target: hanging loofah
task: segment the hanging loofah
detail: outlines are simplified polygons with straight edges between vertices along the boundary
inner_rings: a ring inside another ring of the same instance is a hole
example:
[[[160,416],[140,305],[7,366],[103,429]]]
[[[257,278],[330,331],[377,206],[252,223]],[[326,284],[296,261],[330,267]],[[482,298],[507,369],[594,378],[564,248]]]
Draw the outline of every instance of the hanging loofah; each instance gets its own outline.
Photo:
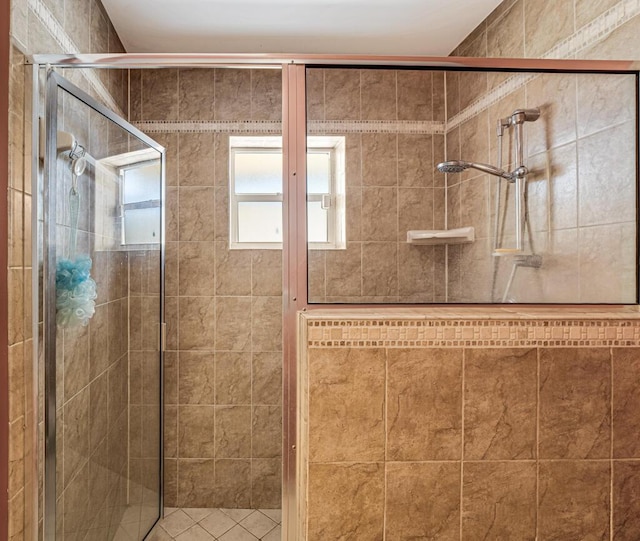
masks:
[[[97,296],[97,284],[90,275],[93,260],[87,255],[75,256],[79,205],[79,194],[77,188],[77,178],[84,170],[86,163],[80,163],[76,159],[72,163],[72,186],[69,196],[69,201],[71,221],[70,234],[70,258],[65,258],[58,261],[56,269],[56,320],[58,325],[65,327],[87,326],[95,311],[95,300]]]
[[[56,294],[57,324],[64,327],[86,326],[95,312],[95,300],[97,296],[97,287],[95,282],[89,274],[93,263],[87,255],[80,255],[73,261],[64,258],[58,262],[56,274]]]

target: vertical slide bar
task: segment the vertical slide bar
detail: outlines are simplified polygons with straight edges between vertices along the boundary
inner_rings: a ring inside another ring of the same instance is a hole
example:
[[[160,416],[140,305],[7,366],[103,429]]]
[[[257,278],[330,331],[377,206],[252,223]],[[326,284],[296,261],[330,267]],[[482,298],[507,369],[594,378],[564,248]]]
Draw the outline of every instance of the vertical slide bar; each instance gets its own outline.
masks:
[[[297,428],[297,312],[306,308],[307,301],[307,254],[306,231],[306,116],[305,93],[305,66],[285,64],[283,68],[283,169],[284,175],[283,222],[284,226],[283,261],[283,502],[283,541],[295,541],[297,517],[297,454],[296,450]]]
[[[516,176],[515,183],[515,222],[516,250],[523,251],[524,209],[524,189],[525,179]],[[524,167],[524,153],[523,124],[524,120],[515,122],[515,151],[516,155],[515,172],[519,171],[521,167]]]

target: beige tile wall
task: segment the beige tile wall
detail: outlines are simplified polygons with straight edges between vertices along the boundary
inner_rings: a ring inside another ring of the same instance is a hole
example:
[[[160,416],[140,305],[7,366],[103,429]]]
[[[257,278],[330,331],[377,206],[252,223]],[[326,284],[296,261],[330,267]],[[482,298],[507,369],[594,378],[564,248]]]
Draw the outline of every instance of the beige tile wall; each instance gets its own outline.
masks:
[[[512,335],[507,322],[386,320],[348,321],[338,319],[318,322],[311,316],[302,322],[305,353],[301,356],[301,460],[308,479],[300,488],[306,502],[301,539],[521,539],[636,539],[640,534],[634,495],[640,490],[638,428],[635,416],[640,349],[626,346],[627,325],[635,337],[638,322],[512,321],[522,331]],[[450,340],[456,336],[497,336],[504,347],[488,347],[475,340]],[[416,337],[431,330],[443,338],[437,346],[421,346]],[[552,341],[532,338],[527,347],[514,347],[522,336],[538,336],[537,329],[560,338]],[[571,336],[582,336],[584,330],[595,339],[585,340],[584,347],[571,347]],[[336,338],[335,346],[316,341],[321,335]],[[364,342],[355,336],[367,334],[379,338]],[[604,348],[599,336],[613,337]],[[394,339],[381,339],[385,332]]]
[[[9,442],[10,446],[9,465],[9,539],[16,540],[32,535],[37,524],[31,506],[37,486],[33,468],[36,446],[33,440],[35,416],[35,403],[31,390],[33,383],[33,365],[32,361],[33,341],[31,318],[31,229],[30,225],[31,205],[31,182],[25,182],[25,171],[30,171],[30,165],[24,149],[24,133],[29,131],[31,124],[25,104],[25,94],[28,90],[25,85],[24,57],[16,47],[11,48],[11,68],[9,84],[10,98],[10,150],[8,202],[9,212],[8,220],[9,224],[8,284],[9,298],[8,314],[9,322]]]
[[[159,490],[160,451],[162,444],[160,437],[160,414],[161,380],[159,367],[160,323],[160,294],[161,274],[160,249],[154,250],[139,250],[128,252],[128,304],[129,310],[128,325],[129,347],[129,406],[128,503],[138,510],[140,519],[137,532],[134,523],[130,533],[142,537],[151,527],[157,518]]]
[[[364,124],[361,133],[346,133],[346,250],[312,250],[309,254],[309,297],[311,302],[444,302],[444,248],[428,246],[411,246],[406,243],[406,232],[413,229],[443,229],[445,221],[445,193],[444,176],[436,172],[435,165],[444,155],[444,136],[439,134],[376,133]],[[439,72],[416,71],[337,69],[307,69],[308,121],[351,120],[364,121],[387,120],[414,121],[444,121],[444,75]]]
[[[280,250],[228,250],[228,133],[173,133],[152,134],[167,150],[167,186],[166,314],[169,350],[166,355],[165,494],[167,506],[200,507],[279,507],[281,478],[281,310],[282,254]],[[150,121],[236,120],[243,121],[281,120],[281,75],[279,71],[213,69],[132,71],[132,119]]]
[[[541,107],[541,119],[525,125],[527,166],[532,170],[528,180],[529,222],[525,247],[543,256],[542,269],[519,268],[507,299],[511,302],[586,302],[635,303],[635,164],[633,151],[635,128],[635,81],[632,76],[545,74],[525,84],[499,102],[447,133],[447,158],[496,163],[495,123],[520,107]],[[507,258],[491,260],[497,178],[470,172],[460,175],[447,175],[448,226],[475,225],[479,237],[474,245],[448,248],[449,300],[455,302],[480,302],[490,299],[501,301],[513,263]],[[552,3],[506,0],[451,53],[462,56],[497,57],[538,57],[618,3],[566,1]],[[506,79],[505,74],[447,73],[447,110],[449,120]],[[595,59],[635,58],[634,48],[640,18],[635,17],[598,43],[580,52],[578,58]],[[506,248],[513,244],[513,188],[503,237]],[[501,192],[504,202],[505,184]]]
[[[10,140],[11,158],[9,177],[10,223],[9,288],[13,293],[10,305],[10,394],[11,399],[10,460],[11,481],[9,491],[10,523],[8,537],[12,540],[32,539],[42,515],[41,484],[41,467],[39,484],[35,470],[36,443],[34,439],[38,417],[33,389],[34,384],[31,301],[31,237],[32,202],[31,189],[31,86],[30,72],[25,69],[23,53],[66,53],[53,36],[51,27],[45,26],[23,0],[12,2],[12,38],[16,44],[12,51]],[[90,519],[81,525],[78,520],[86,515],[92,517],[102,503],[99,493],[87,499],[89,481],[111,469],[104,457],[110,450],[94,438],[80,441],[70,432],[65,435],[65,429],[71,426],[70,420],[76,415],[77,427],[87,428],[88,419],[98,411],[100,397],[106,399],[106,373],[102,379],[95,372],[96,379],[89,385],[86,354],[91,340],[88,331],[63,337],[61,342],[67,341],[67,355],[61,354],[61,363],[67,365],[67,397],[62,392],[59,410],[60,444],[68,443],[66,458],[67,476],[60,484],[66,488],[60,495],[61,539],[64,530],[94,526],[96,532],[103,527]],[[82,50],[89,52],[123,52],[122,45],[101,4],[94,0],[80,4],[70,2],[46,2],[61,29],[73,35],[72,41]],[[124,73],[105,73],[101,79],[121,109],[126,110],[126,79]],[[77,73],[70,78],[87,92],[92,92],[87,80]],[[101,460],[96,454],[89,459],[88,451],[102,449]],[[107,310],[105,303],[97,312]],[[40,502],[38,511],[33,503]]]

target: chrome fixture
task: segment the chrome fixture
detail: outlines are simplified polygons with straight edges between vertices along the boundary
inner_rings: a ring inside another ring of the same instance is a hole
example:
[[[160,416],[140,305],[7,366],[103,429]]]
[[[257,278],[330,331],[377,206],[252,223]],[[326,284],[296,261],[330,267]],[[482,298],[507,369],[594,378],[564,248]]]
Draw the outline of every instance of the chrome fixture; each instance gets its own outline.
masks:
[[[524,224],[525,220],[525,189],[526,177],[529,172],[524,162],[524,132],[523,127],[524,123],[536,121],[540,116],[540,108],[532,108],[530,109],[516,109],[510,116],[498,120],[497,127],[497,136],[499,140],[498,149],[499,167],[487,164],[455,160],[439,163],[437,167],[438,171],[451,174],[460,173],[467,169],[475,169],[496,176],[500,179],[505,179],[510,183],[515,184],[515,208],[516,228],[515,235],[516,239],[515,248],[504,249],[500,247],[497,241],[498,235],[496,223],[496,243],[494,247],[494,255],[500,255],[522,253],[523,249]],[[515,168],[510,172],[501,169],[502,155],[502,140],[505,130],[514,127],[515,151]],[[500,214],[496,208],[496,220]],[[500,186],[498,184],[498,198]]]
[[[526,177],[528,170],[524,164],[523,130],[522,125],[526,122],[531,122],[537,120],[540,116],[540,111],[538,107],[532,109],[519,109],[514,111],[510,116],[498,121],[498,137],[502,137],[505,129],[515,126],[516,130],[515,138],[516,152],[516,168],[511,172],[507,172],[500,168],[487,164],[463,161],[464,160],[453,160],[440,163],[436,166],[441,173],[460,173],[467,169],[474,169],[514,182],[518,179]]]
[[[443,173],[460,173],[467,169],[474,169],[509,180],[511,182],[515,181],[513,174],[488,164],[477,163],[458,160],[453,160],[438,164],[437,169]]]

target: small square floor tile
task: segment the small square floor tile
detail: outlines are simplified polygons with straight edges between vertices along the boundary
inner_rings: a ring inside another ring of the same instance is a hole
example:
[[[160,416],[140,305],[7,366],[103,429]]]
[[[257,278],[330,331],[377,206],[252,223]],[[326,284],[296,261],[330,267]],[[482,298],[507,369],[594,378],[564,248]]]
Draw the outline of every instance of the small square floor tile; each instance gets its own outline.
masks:
[[[237,525],[220,537],[220,541],[255,541],[259,538],[257,538],[239,525]]]
[[[188,530],[179,535],[176,539],[176,541],[215,541],[214,537],[199,525],[194,525]]]
[[[240,522],[240,525],[255,536],[260,539],[274,528],[277,524],[267,516],[258,511],[255,511]]]
[[[173,537],[176,537],[188,529],[195,524],[195,521],[185,513],[182,509],[179,509],[162,520],[161,525],[164,530]]]
[[[218,509],[213,509],[210,514],[205,517],[199,524],[215,537],[219,537],[236,525],[236,521]]]
[[[278,525],[266,535],[262,538],[262,541],[281,541],[282,539],[281,526]]]
[[[275,522],[279,524],[282,522],[282,514],[280,509],[259,509],[259,511],[268,517]]]

